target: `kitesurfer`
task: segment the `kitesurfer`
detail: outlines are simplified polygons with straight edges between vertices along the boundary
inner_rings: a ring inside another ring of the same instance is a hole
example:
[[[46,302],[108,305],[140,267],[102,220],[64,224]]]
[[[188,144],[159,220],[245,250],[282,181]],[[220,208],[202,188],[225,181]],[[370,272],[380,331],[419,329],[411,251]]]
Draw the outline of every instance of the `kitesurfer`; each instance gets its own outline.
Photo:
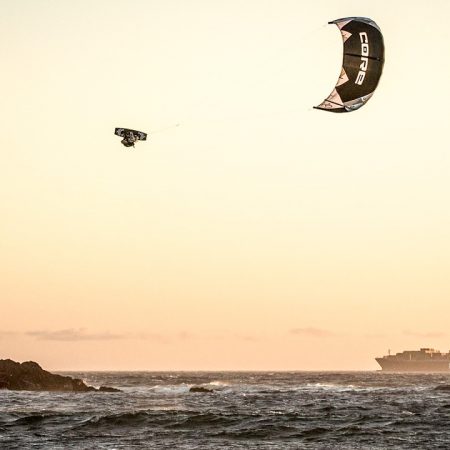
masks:
[[[126,147],[133,147],[135,146],[135,142],[139,140],[146,140],[147,138],[147,134],[142,132],[128,129],[120,128],[116,128],[115,130],[115,134],[123,138],[120,142]]]
[[[124,138],[121,142],[124,146],[129,147],[133,146],[134,148],[134,144],[136,140],[136,139],[133,132],[130,130],[129,130],[125,132],[125,136]]]

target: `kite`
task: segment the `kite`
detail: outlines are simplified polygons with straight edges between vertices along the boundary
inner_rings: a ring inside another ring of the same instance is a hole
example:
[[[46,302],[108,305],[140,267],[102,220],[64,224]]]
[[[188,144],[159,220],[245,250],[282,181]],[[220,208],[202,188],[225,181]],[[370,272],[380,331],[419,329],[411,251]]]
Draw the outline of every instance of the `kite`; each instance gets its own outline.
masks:
[[[377,24],[369,18],[359,17],[348,17],[329,22],[329,24],[336,24],[340,30],[343,41],[343,61],[341,73],[333,91],[322,103],[314,108],[336,113],[354,111],[360,108],[370,99],[377,87],[382,73],[384,62],[384,45],[382,33]]]

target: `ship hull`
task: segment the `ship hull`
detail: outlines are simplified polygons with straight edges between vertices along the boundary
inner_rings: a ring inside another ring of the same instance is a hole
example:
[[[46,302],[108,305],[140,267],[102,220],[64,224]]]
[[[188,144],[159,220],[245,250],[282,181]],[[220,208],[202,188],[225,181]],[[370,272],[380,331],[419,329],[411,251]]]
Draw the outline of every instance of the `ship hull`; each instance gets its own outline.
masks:
[[[383,371],[398,372],[450,372],[450,360],[427,360],[423,361],[419,360],[397,360],[385,358],[376,358],[376,360],[380,365]]]

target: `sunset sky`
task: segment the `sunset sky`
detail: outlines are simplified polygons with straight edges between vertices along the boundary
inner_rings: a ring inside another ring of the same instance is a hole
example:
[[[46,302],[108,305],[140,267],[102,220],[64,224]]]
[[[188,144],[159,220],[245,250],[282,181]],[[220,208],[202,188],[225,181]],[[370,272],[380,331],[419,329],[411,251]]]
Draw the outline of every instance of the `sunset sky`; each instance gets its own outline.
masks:
[[[426,347],[450,350],[450,158],[449,154],[450,4],[449,0],[315,0],[141,0],[0,0],[2,81],[0,159],[0,359],[33,360],[50,370],[377,370],[376,355]],[[338,28],[326,22],[346,16],[368,16],[377,22],[383,32],[387,59],[379,88],[365,108],[350,114],[332,114],[311,109],[331,93],[342,67],[342,41]],[[149,133],[149,140],[127,150],[114,135],[114,127],[132,127]]]

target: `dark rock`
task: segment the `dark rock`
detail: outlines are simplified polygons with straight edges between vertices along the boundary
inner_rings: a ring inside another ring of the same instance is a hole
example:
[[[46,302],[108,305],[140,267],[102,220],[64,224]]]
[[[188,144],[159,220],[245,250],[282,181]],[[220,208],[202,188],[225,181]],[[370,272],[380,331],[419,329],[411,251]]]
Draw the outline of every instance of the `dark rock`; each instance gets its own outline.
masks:
[[[36,363],[31,361],[20,363],[8,359],[4,360],[0,360],[0,389],[38,391],[52,391],[75,392],[87,392],[91,391],[114,392],[107,388],[103,387],[99,389],[86,385],[82,380],[67,376],[57,375],[44,370]]]
[[[211,389],[200,386],[192,386],[189,390],[189,392],[204,393],[212,393],[215,392]]]
[[[102,386],[97,390],[100,392],[121,392],[120,390],[112,387]]]

